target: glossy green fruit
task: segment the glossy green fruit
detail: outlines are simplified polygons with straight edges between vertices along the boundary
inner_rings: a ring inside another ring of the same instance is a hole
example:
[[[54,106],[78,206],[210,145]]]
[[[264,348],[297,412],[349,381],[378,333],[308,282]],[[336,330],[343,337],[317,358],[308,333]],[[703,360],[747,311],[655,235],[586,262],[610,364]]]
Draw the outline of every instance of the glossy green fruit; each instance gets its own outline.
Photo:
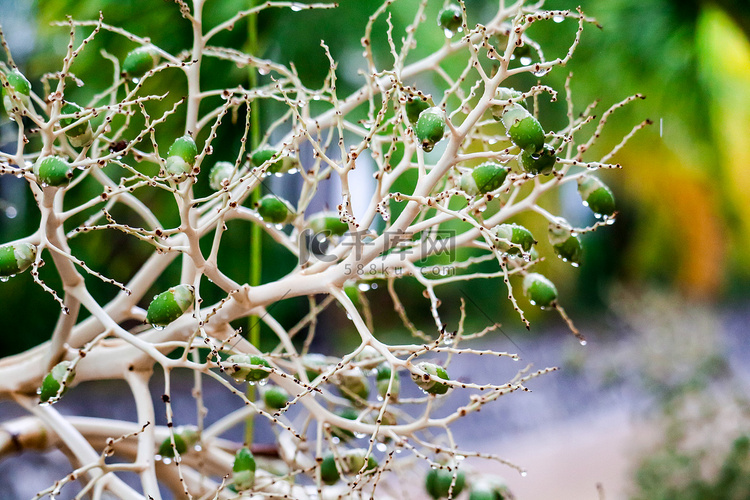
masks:
[[[442,366],[427,362],[422,362],[417,364],[417,368],[433,377],[426,380],[423,376],[412,374],[412,379],[418,387],[428,394],[440,395],[446,393],[450,389],[449,385],[434,380],[435,377],[446,380],[450,380],[446,370]]]
[[[225,362],[226,370],[237,382],[247,381],[248,382],[255,382],[266,379],[270,374],[270,370],[265,370],[259,367],[271,368],[269,364],[263,357],[255,355],[235,354],[228,357]]]
[[[426,100],[419,96],[413,96],[408,98],[405,106],[408,120],[413,125],[417,123],[419,116],[421,112],[429,108],[430,104]]]
[[[469,500],[511,500],[514,498],[507,487],[507,486],[496,481],[491,483],[486,481],[482,482],[474,482],[471,486]]]
[[[73,170],[70,164],[63,158],[56,156],[46,156],[48,157],[39,158],[33,167],[33,172],[42,185],[55,186],[60,186],[67,185],[73,177]]]
[[[51,371],[43,379],[40,391],[40,401],[44,403],[57,396],[59,391],[60,398],[66,392],[75,375],[75,371],[69,371],[70,361],[62,361],[53,367]],[[63,386],[61,391],[61,386]]]
[[[237,491],[243,491],[252,488],[255,479],[256,465],[253,454],[246,446],[236,452],[235,458],[232,469],[232,482]]]
[[[335,236],[341,236],[350,230],[347,223],[340,220],[339,215],[332,215],[322,214],[324,215],[319,215],[309,221],[309,227],[316,233],[329,233]]]
[[[80,123],[65,131],[65,134],[68,138],[72,146],[77,147],[82,147],[91,143],[93,139],[93,133],[90,121]],[[85,110],[75,103],[70,102],[66,102],[61,109],[61,113],[67,115],[74,115],[79,114],[78,117],[74,116],[60,119],[60,126],[64,128],[71,126],[79,120],[80,114]]]
[[[37,250],[35,246],[29,243],[23,242],[13,243],[0,246],[0,277],[6,278],[11,277],[28,269],[35,260]]]
[[[293,211],[287,202],[271,194],[268,194],[261,199],[257,204],[257,211],[264,221],[276,224],[288,223],[293,216]]]
[[[365,449],[359,448],[357,449],[348,450],[342,454],[340,463],[342,470],[345,474],[354,474],[359,472],[365,465],[367,463],[365,470],[371,470],[377,467],[378,464],[375,458],[371,455],[367,456],[367,450]]]
[[[192,168],[195,163],[195,159],[198,154],[197,145],[191,136],[185,135],[175,140],[168,150],[166,162],[166,170],[168,174],[177,176],[180,180],[187,174],[191,172]]]
[[[337,427],[332,427],[331,430],[332,435],[339,438],[342,441],[346,441],[354,437],[354,433],[350,430]],[[345,408],[338,412],[338,416],[353,421],[357,419],[359,415],[357,411],[352,408]]]
[[[545,136],[544,131],[537,119],[532,115],[524,107],[519,104],[513,104],[505,107],[501,119],[512,142],[523,150],[529,150],[534,153],[540,151],[544,145],[544,140]]]
[[[514,255],[520,253],[520,251],[529,252],[536,242],[531,232],[523,226],[513,223],[505,223],[494,227],[491,231],[499,240],[494,241],[495,247],[509,255]],[[509,242],[519,246],[512,246],[507,243]]]
[[[493,162],[487,162],[475,167],[472,171],[463,172],[460,177],[459,183],[462,190],[472,196],[489,192],[501,187],[507,176],[508,170],[501,165]]]
[[[544,308],[552,306],[556,302],[558,295],[555,285],[548,279],[544,276],[538,273],[529,273],[524,277],[523,284],[524,293],[529,299],[531,303],[540,307]]]
[[[141,46],[128,53],[122,65],[123,72],[130,78],[139,78],[149,71],[155,68],[159,60],[159,54],[151,47]]]
[[[582,252],[582,246],[580,238],[572,234],[567,230],[552,223],[549,225],[549,240],[557,256],[565,262],[569,262],[573,265],[577,267],[580,263]]]
[[[445,8],[441,9],[438,15],[437,22],[440,27],[452,34],[460,30],[462,26],[462,11],[459,5],[453,4],[448,4]]]
[[[171,437],[167,437],[161,444],[159,448],[157,453],[163,457],[172,458],[176,457],[176,453],[183,454],[187,452],[187,444],[183,438],[179,433],[175,432],[174,435],[174,442],[175,446],[172,447]]]
[[[222,189],[224,181],[231,182],[235,169],[234,164],[224,161],[220,161],[213,166],[209,174],[209,186],[213,189],[217,191]]]
[[[283,388],[274,386],[266,389],[263,394],[263,399],[266,406],[272,409],[281,409],[285,407],[291,398],[289,394]]]
[[[443,469],[431,469],[425,477],[425,486],[426,490],[431,497],[435,499],[446,498],[449,496],[450,488],[453,482],[454,472]],[[464,488],[465,484],[465,474],[461,471],[457,471],[456,476],[455,483],[453,484],[452,497],[457,498]]]
[[[158,328],[163,328],[183,315],[193,304],[195,299],[194,288],[189,285],[182,284],[171,288],[154,297],[147,310],[146,322]]]
[[[429,152],[433,150],[435,144],[443,138],[446,123],[445,114],[442,109],[435,107],[431,107],[421,112],[417,121],[415,128],[415,132],[421,146],[425,152]]]
[[[540,152],[534,152],[530,150],[523,150],[520,155],[521,161],[521,165],[526,172],[533,175],[548,175],[552,173],[557,159],[554,148],[545,144]]]
[[[269,146],[265,146],[255,151],[250,158],[252,163],[255,167],[259,167],[270,161],[272,162],[267,167],[266,172],[270,174],[279,174],[287,172],[294,168],[298,168],[298,163],[296,159],[288,156],[274,160],[274,158],[279,156],[279,152]]]
[[[5,74],[8,81],[9,87],[2,86],[3,105],[9,116],[16,112],[21,110],[18,107],[18,100],[27,109],[30,105],[30,98],[31,84],[21,72],[16,68]]]
[[[367,400],[370,391],[367,379],[361,369],[356,367],[348,370],[341,370],[337,373],[338,389],[342,396],[358,404],[360,399]]]
[[[329,454],[325,456],[321,464],[321,478],[322,482],[328,485],[333,485],[340,479],[340,475],[336,466],[335,460],[333,454]]]
[[[389,384],[391,384],[390,397],[393,400],[397,400],[400,393],[400,377],[397,371],[393,372],[390,363],[384,362],[377,367],[376,376],[376,384],[379,395],[384,399],[388,393]],[[391,375],[393,373],[393,383],[390,383]]]
[[[585,206],[587,206],[595,213],[597,217],[606,216],[611,216],[615,211],[615,201],[614,196],[609,187],[596,177],[590,175],[586,175],[578,178],[578,190]]]

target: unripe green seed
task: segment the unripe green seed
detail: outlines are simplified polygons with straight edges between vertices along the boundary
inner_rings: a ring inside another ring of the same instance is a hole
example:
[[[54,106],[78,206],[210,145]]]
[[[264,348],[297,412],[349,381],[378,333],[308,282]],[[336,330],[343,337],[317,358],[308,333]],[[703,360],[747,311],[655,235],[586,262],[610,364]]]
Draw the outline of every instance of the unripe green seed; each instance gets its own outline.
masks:
[[[62,361],[53,367],[51,371],[43,379],[40,391],[40,401],[44,403],[57,396],[59,391],[61,397],[66,392],[75,375],[75,371],[69,371],[70,361]],[[63,386],[61,391],[61,386]]]
[[[139,78],[149,71],[155,68],[159,60],[159,54],[151,47],[145,46],[141,46],[128,53],[122,65],[123,72],[130,78]]]
[[[48,157],[39,158],[33,167],[33,171],[42,185],[57,186],[67,185],[73,177],[73,170],[70,164],[63,158],[56,156],[46,156]]]
[[[451,34],[451,36],[462,27],[462,12],[460,6],[453,4],[449,4],[439,12],[437,20],[438,25]]]
[[[178,452],[181,455],[187,452],[187,444],[183,438],[179,433],[175,432],[174,435],[174,447],[172,447],[171,437],[167,437],[161,444],[158,450],[158,454],[167,458],[174,458]]]
[[[356,368],[345,370],[340,370],[337,374],[338,389],[342,396],[358,404],[360,399],[367,400],[370,391],[367,379],[360,368]]]
[[[389,384],[391,385],[390,394],[390,398],[393,400],[397,400],[400,393],[400,377],[397,371],[393,372],[391,366],[389,363],[385,362],[378,366],[376,374],[376,384],[379,395],[384,399],[385,399],[389,391],[388,390]],[[391,375],[393,373],[393,382],[392,384],[390,383]]]
[[[408,120],[413,125],[417,123],[419,116],[421,112],[429,108],[430,104],[426,100],[419,96],[413,96],[408,99],[405,106]]]
[[[177,319],[189,309],[195,300],[194,289],[191,285],[180,284],[154,297],[147,310],[146,322],[157,328],[162,328],[166,326]]]
[[[225,362],[225,370],[238,382],[246,381],[249,382],[255,382],[263,380],[269,376],[271,372],[260,368],[253,368],[253,366],[260,367],[270,368],[269,364],[263,357],[255,355],[236,354],[228,357]]]
[[[582,252],[582,246],[580,238],[576,235],[571,234],[569,231],[551,222],[549,229],[549,240],[557,256],[565,262],[570,262],[573,266],[577,267],[580,263]]]
[[[435,144],[443,139],[446,121],[444,112],[439,107],[431,107],[421,112],[417,121],[415,128],[416,135],[424,151],[429,152],[433,150]]]
[[[548,175],[552,173],[557,159],[554,148],[548,145],[544,145],[541,151],[537,152],[533,152],[530,150],[523,150],[520,156],[521,160],[521,164],[525,171],[533,175]]]
[[[334,457],[332,454],[327,454],[321,463],[321,478],[322,482],[328,485],[332,485],[336,483],[339,479],[340,475],[337,469]]]
[[[529,252],[536,242],[531,232],[523,226],[513,223],[506,223],[494,227],[491,231],[499,240],[494,241],[495,247],[509,255],[514,255],[520,253],[520,251]],[[507,243],[509,242],[519,246],[512,246]]]
[[[302,364],[309,380],[312,381],[325,371],[327,371],[331,364],[326,356],[316,353],[310,353],[302,356]]]
[[[30,96],[31,84],[21,72],[16,68],[5,74],[10,88],[2,87],[3,105],[8,115],[12,115],[15,107],[17,109],[17,103],[19,99],[24,108],[30,107]]]
[[[615,211],[615,201],[614,196],[610,188],[595,176],[587,175],[578,178],[578,190],[584,204],[590,208],[597,217],[606,216],[611,216]]]
[[[431,469],[425,477],[425,487],[429,495],[434,499],[447,498],[449,495],[450,487],[453,482],[454,472],[444,469]],[[455,484],[453,484],[452,497],[456,499],[463,490],[465,485],[465,474],[460,470],[456,472]]]
[[[508,171],[502,165],[492,162],[486,162],[476,167],[472,170],[461,174],[459,182],[461,189],[471,196],[482,194],[493,191],[501,186],[507,177]]]
[[[427,362],[422,362],[417,364],[417,368],[418,368],[432,377],[427,379],[420,375],[412,374],[412,379],[418,387],[428,394],[440,395],[446,393],[451,387],[447,384],[441,383],[433,379],[435,377],[446,380],[450,380],[446,370],[442,366]]]
[[[218,191],[223,188],[223,182],[226,181],[231,182],[233,173],[235,172],[234,164],[224,161],[220,161],[213,166],[209,174],[209,186],[213,189]]]
[[[524,107],[519,104],[513,104],[506,107],[501,118],[509,136],[514,144],[524,150],[539,151],[544,145],[544,131],[537,119],[527,111]]]
[[[93,139],[93,132],[90,122],[86,121],[75,126],[65,131],[66,136],[74,147],[82,147],[91,143]],[[68,102],[63,105],[61,110],[62,114],[73,115],[82,113],[85,110],[75,103]],[[60,127],[65,128],[80,120],[75,117],[64,118],[60,119]]]
[[[197,146],[193,138],[189,135],[185,135],[175,140],[168,150],[166,162],[166,170],[168,174],[178,176],[178,179],[183,179],[185,175],[191,172],[192,168],[195,163],[195,159],[198,153]]]
[[[257,149],[250,157],[252,163],[255,167],[259,167],[269,161],[274,161],[267,167],[266,172],[270,174],[279,174],[287,172],[294,168],[297,168],[298,163],[296,158],[288,157],[279,158],[279,152],[271,147],[268,146]],[[277,160],[273,160],[276,156]]]
[[[319,215],[309,221],[309,227],[316,233],[322,233],[329,232],[335,236],[341,236],[350,230],[347,223],[340,220],[339,215],[332,215],[322,214],[324,215]]]
[[[332,427],[331,430],[332,435],[339,438],[342,441],[346,441],[354,437],[354,433],[352,431],[338,427]],[[338,416],[353,421],[357,419],[359,415],[357,411],[351,408],[345,408],[339,412],[338,411]]]
[[[22,272],[29,268],[35,259],[37,250],[35,246],[29,243],[23,242],[13,243],[0,246],[0,277],[7,278]]]
[[[503,101],[515,98],[519,98],[523,93],[511,88],[499,87],[496,92],[495,99]],[[493,105],[491,108],[491,112],[493,117],[496,121],[502,121],[502,116],[507,106]],[[523,107],[523,104],[519,103],[515,103],[519,105]]]
[[[540,307],[544,308],[552,306],[556,301],[558,294],[556,287],[551,281],[544,276],[538,273],[529,273],[524,277],[523,284],[524,293],[529,299],[531,303]]]
[[[290,395],[282,388],[273,386],[266,389],[263,394],[263,399],[266,406],[272,409],[279,409],[284,408],[290,399]]]
[[[260,216],[266,221],[270,223],[279,224],[290,222],[290,220],[293,216],[292,210],[288,203],[272,194],[268,194],[261,199],[257,204],[257,210]]]
[[[256,465],[253,454],[246,446],[237,451],[233,465],[232,472],[232,481],[235,488],[239,491],[243,491],[252,488],[255,479]]]
[[[472,486],[470,493],[469,500],[498,500],[495,493],[492,489],[481,486],[477,487]]]

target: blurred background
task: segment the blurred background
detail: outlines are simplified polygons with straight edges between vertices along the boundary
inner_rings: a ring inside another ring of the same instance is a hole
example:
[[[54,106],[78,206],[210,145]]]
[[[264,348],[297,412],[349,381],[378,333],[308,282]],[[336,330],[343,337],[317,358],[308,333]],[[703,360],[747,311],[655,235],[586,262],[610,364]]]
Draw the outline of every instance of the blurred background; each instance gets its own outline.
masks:
[[[744,0],[578,1],[603,27],[587,26],[572,62],[541,79],[561,92],[568,72],[573,72],[572,89],[577,111],[599,98],[598,114],[630,94],[641,93],[648,97],[616,112],[590,159],[611,149],[635,125],[647,118],[653,120],[614,159],[625,168],[601,174],[616,196],[619,213],[616,224],[584,236],[585,256],[577,270],[553,257],[548,246],[539,250],[549,256],[539,268],[559,286],[563,304],[590,341],[584,349],[566,332],[558,316],[533,310],[524,301],[533,329],[528,333],[508,305],[501,280],[483,282],[478,291],[442,290],[444,320],[456,324],[458,300],[468,293],[470,328],[481,329],[491,320],[504,325],[489,341],[496,349],[516,351],[538,367],[556,365],[563,370],[534,382],[533,392],[500,402],[475,417],[479,425],[498,430],[491,444],[465,427],[465,448],[482,445],[530,470],[524,479],[511,470],[475,463],[476,469],[504,475],[520,498],[598,499],[597,482],[609,498],[656,499],[695,499],[750,498],[749,411],[750,368],[750,175],[750,5]],[[96,19],[100,10],[108,24],[121,26],[175,53],[190,46],[189,33],[174,4],[149,0],[0,0],[0,19],[14,57],[38,93],[40,75],[58,69],[68,41],[68,29],[49,25],[70,15],[76,19]],[[258,16],[259,56],[295,66],[306,86],[320,87],[329,68],[319,41],[324,39],[338,63],[340,96],[361,86],[361,38],[368,16],[381,4],[373,0],[343,0],[338,9],[306,12],[271,9]],[[21,352],[48,339],[58,314],[57,305],[33,283],[28,273],[0,286],[0,301],[5,311],[35,311],[35,315],[11,315],[3,320],[0,357]],[[92,267],[122,280],[150,254],[150,247],[116,233],[90,233],[74,243],[74,250]],[[66,96],[82,104],[111,81],[111,66],[98,52],[101,48],[122,60],[135,44],[103,31],[72,67],[87,84]],[[38,214],[24,182],[5,176],[0,181],[0,241],[7,241],[29,234],[38,224]],[[564,55],[577,26],[572,21],[534,25],[529,34],[542,45],[548,59]],[[228,231],[220,257],[223,268],[236,280],[248,280],[247,231]],[[574,188],[544,202],[577,226],[594,222]],[[320,320],[333,333],[317,347],[323,352],[345,348],[354,337],[343,313],[334,308]],[[442,2],[434,0],[427,8],[428,21],[419,28],[413,59],[430,53],[444,43],[444,35],[433,23]],[[206,59],[206,86],[229,87],[248,84],[248,70]],[[398,289],[413,322],[423,329],[431,328],[427,302],[414,284],[402,279]],[[249,0],[207,0],[206,23],[212,25],[249,5]],[[389,9],[397,34],[413,20],[416,1],[398,0]],[[540,117],[547,131],[565,125],[565,106],[540,101]],[[148,84],[145,92],[171,92],[164,109],[184,94],[183,80],[162,78]],[[488,0],[465,0],[470,24],[487,21],[498,4]],[[215,159],[234,159],[241,131],[225,126]],[[274,265],[263,267],[263,281],[271,281],[295,267],[293,256],[274,254]],[[307,300],[292,298],[275,309],[284,325],[296,323]],[[215,43],[240,49],[247,47],[247,23],[238,23],[234,30],[216,38]],[[384,19],[375,23],[374,51],[380,65],[388,62]],[[385,338],[399,338],[404,329],[396,316],[379,318],[377,326]],[[4,114],[0,119],[0,148],[14,148],[15,127]],[[366,293],[374,307],[392,307],[384,286]],[[168,200],[155,195],[148,205],[163,208],[165,223],[177,221]],[[91,292],[105,301],[117,291],[92,279]],[[171,138],[182,134],[179,113],[159,133]],[[263,102],[262,123],[269,124],[283,108]],[[547,231],[544,221],[531,217],[522,220],[535,234]],[[169,270],[155,288],[170,286],[180,275],[176,267]],[[467,377],[479,377],[492,366],[460,367]],[[334,188],[317,201],[320,208],[338,203]],[[272,188],[292,196],[295,188],[274,178]],[[546,8],[574,8],[565,0],[550,0]],[[56,288],[54,272],[48,265],[41,277]],[[536,81],[522,78],[508,84],[525,89]],[[435,92],[440,82],[420,81],[423,90]],[[272,242],[264,241],[266,256],[274,253]]]

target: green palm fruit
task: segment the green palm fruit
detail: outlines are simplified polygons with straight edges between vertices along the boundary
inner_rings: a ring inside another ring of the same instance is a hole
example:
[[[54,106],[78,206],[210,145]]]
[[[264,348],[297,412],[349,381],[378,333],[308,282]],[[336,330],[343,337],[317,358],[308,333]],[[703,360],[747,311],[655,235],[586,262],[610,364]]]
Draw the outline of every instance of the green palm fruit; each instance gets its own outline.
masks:
[[[293,217],[293,211],[288,202],[279,198],[272,194],[268,194],[261,199],[256,205],[258,213],[262,217],[264,221],[277,224],[288,223]]]
[[[328,485],[332,485],[336,483],[339,479],[340,475],[336,466],[335,459],[332,454],[327,454],[321,463],[321,478],[322,482]]]
[[[470,487],[470,493],[469,500],[511,500],[514,498],[505,484],[497,480],[490,481],[483,480],[473,482]]]
[[[610,216],[614,214],[615,210],[615,201],[614,196],[610,188],[595,176],[587,175],[578,178],[578,190],[584,205],[589,207],[597,217]]]
[[[66,392],[75,375],[75,371],[69,371],[70,361],[62,361],[53,367],[51,371],[44,377],[39,393],[41,402],[45,403],[59,394],[60,398]]]
[[[18,103],[22,104],[24,108],[30,107],[30,98],[31,84],[26,78],[18,69],[14,69],[5,74],[9,87],[3,86],[2,91],[3,105],[9,116],[19,111]]]
[[[187,452],[188,446],[186,442],[178,432],[174,432],[174,447],[172,447],[172,442],[170,437],[167,437],[161,444],[157,453],[163,457],[170,458],[174,458],[178,454],[182,455]]]
[[[252,366],[270,368],[269,364],[263,357],[255,355],[235,354],[228,357],[225,362],[226,370],[232,377],[235,381],[240,382],[244,381],[251,382],[255,382],[266,379],[270,375],[270,371],[265,370],[262,368],[255,368]]]
[[[166,170],[167,174],[176,176],[180,180],[184,179],[186,174],[190,173],[195,162],[195,159],[198,154],[197,146],[193,138],[189,135],[185,135],[175,140],[168,150],[166,162]]]
[[[341,236],[350,230],[347,223],[340,220],[339,215],[327,214],[322,214],[316,216],[309,221],[309,227],[316,233],[325,233],[329,232],[335,236]]]
[[[565,262],[570,262],[573,266],[577,267],[580,263],[582,252],[582,246],[580,238],[576,235],[571,234],[570,232],[554,223],[550,223],[549,230],[549,240],[553,247],[553,249],[557,256]]]
[[[556,287],[551,281],[544,276],[538,273],[529,273],[524,277],[523,284],[524,293],[528,298],[532,304],[545,308],[553,306],[556,302],[558,294]]]
[[[279,152],[275,149],[268,146],[257,149],[251,156],[251,162],[255,167],[259,167],[267,162],[272,161],[265,171],[270,174],[279,174],[287,172],[294,168],[297,168],[298,163],[295,158],[289,157],[278,158]],[[273,160],[275,156],[277,159]]]
[[[149,71],[155,68],[159,60],[159,55],[153,47],[142,46],[133,50],[127,54],[123,62],[122,67],[123,73],[130,78],[139,78]]]
[[[511,88],[499,87],[496,92],[495,99],[505,101],[514,98],[519,98],[523,93]],[[496,105],[491,106],[491,111],[493,118],[497,121],[501,121],[503,113],[505,110],[506,106]],[[524,106],[520,103],[516,103],[522,106]]]
[[[346,441],[354,437],[354,433],[350,430],[337,427],[332,427],[331,430],[332,435],[339,438],[342,441]],[[338,412],[338,416],[353,421],[357,419],[359,415],[357,411],[352,408],[345,408]]]
[[[278,410],[285,407],[290,399],[290,395],[283,388],[274,386],[275,387],[270,387],[264,391],[263,398],[265,405],[269,408]]]
[[[235,458],[232,469],[232,482],[237,491],[243,491],[252,488],[254,484],[256,465],[253,454],[246,446],[236,452]]]
[[[430,104],[426,100],[419,96],[413,96],[408,98],[405,106],[408,120],[413,126],[417,123],[419,116],[421,112],[429,108]]]
[[[422,362],[417,364],[417,368],[418,368],[432,377],[427,379],[420,375],[412,374],[412,379],[418,387],[428,394],[440,395],[446,393],[450,389],[449,385],[434,380],[435,377],[446,380],[450,380],[446,370],[442,366],[427,362]]]
[[[370,391],[367,379],[360,368],[356,367],[348,370],[340,370],[337,374],[338,389],[342,396],[356,403],[359,402],[358,398],[367,400]]]
[[[532,115],[524,107],[519,104],[512,104],[504,108],[501,119],[512,142],[520,148],[524,150],[529,150],[534,153],[540,151],[544,145],[544,131],[537,119]]]
[[[424,151],[428,152],[432,151],[436,143],[443,139],[446,121],[445,114],[442,109],[435,107],[431,107],[421,112],[417,121],[415,128],[416,135]]]
[[[456,474],[455,484],[453,481],[454,472],[443,469],[431,469],[425,477],[425,488],[429,495],[434,499],[447,498],[449,495],[451,484],[453,483],[452,498],[457,498],[459,494],[463,491],[465,484],[465,474],[461,471],[457,471]]]
[[[6,279],[24,271],[29,268],[35,259],[37,250],[36,246],[25,242],[13,243],[0,246],[0,278]]]
[[[316,353],[308,353],[302,357],[302,364],[305,369],[308,379],[312,381],[324,372],[328,370],[331,364],[326,356]]]
[[[82,147],[91,143],[93,139],[93,131],[89,121],[85,121],[65,131],[65,134],[68,138],[72,146],[77,147]],[[61,113],[67,115],[74,115],[82,113],[84,109],[75,103],[71,102],[66,102],[61,109]],[[75,116],[60,119],[60,127],[65,128],[71,126],[80,119]]]
[[[231,182],[235,169],[234,164],[224,161],[220,161],[215,164],[210,171],[209,176],[209,186],[213,189],[217,191],[222,189],[224,181]]]
[[[552,173],[557,159],[554,148],[545,144],[540,152],[533,152],[530,150],[523,150],[520,155],[521,165],[526,172],[533,175],[548,175]]]
[[[497,239],[494,242],[495,247],[509,255],[514,255],[520,253],[520,251],[529,252],[536,242],[531,232],[523,226],[513,223],[505,223],[494,227],[491,231]],[[507,243],[509,242],[518,246],[512,246]]]
[[[73,177],[73,169],[69,163],[63,158],[56,156],[48,156],[46,157],[40,157],[35,163],[33,167],[33,172],[42,185],[59,186],[67,185]]]
[[[446,34],[450,33],[449,37],[462,28],[462,11],[459,5],[453,4],[449,4],[438,13],[437,24],[446,31]]]
[[[367,457],[367,450],[363,449],[353,449],[343,453],[340,457],[339,465],[343,473],[348,474],[358,473],[367,463],[366,470],[372,470],[378,466],[376,459],[371,455]],[[341,478],[333,455],[328,453],[321,463],[321,480],[326,484],[333,485]]]
[[[378,366],[376,374],[376,384],[379,395],[384,399],[388,393],[389,384],[391,385],[390,398],[394,400],[398,399],[400,392],[400,377],[397,371],[393,372],[390,364],[385,362]],[[393,381],[392,385],[390,382],[392,372],[393,374]]]
[[[493,191],[501,186],[507,177],[508,170],[501,165],[493,162],[486,162],[471,170],[461,174],[459,182],[461,189],[471,196],[482,194]]]
[[[146,322],[157,328],[162,328],[166,326],[177,319],[189,309],[195,300],[194,287],[190,285],[180,284],[154,297],[147,310]]]

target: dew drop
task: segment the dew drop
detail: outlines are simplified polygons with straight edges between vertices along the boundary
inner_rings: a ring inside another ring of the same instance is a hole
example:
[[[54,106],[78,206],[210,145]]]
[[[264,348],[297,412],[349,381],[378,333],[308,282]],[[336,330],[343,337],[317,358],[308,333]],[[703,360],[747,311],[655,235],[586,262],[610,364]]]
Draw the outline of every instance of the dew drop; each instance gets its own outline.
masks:
[[[202,446],[200,444],[196,444],[194,447],[194,449],[197,453],[198,452],[202,451]]]
[[[376,446],[376,448],[379,452],[384,453],[387,451],[387,446],[383,443],[378,443]]]
[[[360,439],[364,438],[366,435],[367,434],[356,432],[354,434],[355,438]]]
[[[166,465],[170,465],[172,462],[173,461],[169,458],[166,457],[162,459],[162,463]]]
[[[384,398],[380,395],[378,395],[377,398],[378,401],[380,402],[384,401]]]
[[[267,67],[259,67],[258,70],[259,74],[263,75],[267,75],[271,72],[270,71]]]
[[[553,21],[556,23],[560,23],[564,21],[565,17],[560,15],[556,15],[553,17]]]
[[[9,281],[10,277],[8,276],[1,276],[0,278],[0,282],[2,282],[4,283]]]
[[[587,341],[584,339],[580,339],[579,343],[581,344],[579,345],[585,346],[587,345]]]
[[[334,444],[338,444],[340,443],[340,439],[338,437],[334,436],[331,438],[331,442]]]
[[[520,59],[520,63],[523,65],[527,65],[531,64],[532,60],[530,57],[526,56],[522,56]]]
[[[138,84],[140,80],[139,78],[134,78],[131,81],[133,82],[131,83]]]
[[[5,211],[5,215],[10,219],[12,219],[16,217],[18,213],[17,209],[13,206],[8,206]]]
[[[522,470],[521,469],[520,474],[522,477],[526,477],[527,476],[527,472],[526,470]]]
[[[247,382],[249,386],[255,386],[256,384],[256,382],[254,381],[249,381]],[[239,382],[240,381],[243,379],[234,379]]]
[[[358,285],[358,289],[363,292],[370,290],[370,285],[365,283],[362,283]]]
[[[546,75],[550,70],[548,69],[542,69],[540,70],[532,73],[532,74],[538,77],[542,77]]]
[[[347,319],[351,320],[352,318],[352,316],[348,313],[346,314],[347,318]]]
[[[571,262],[570,265],[573,267],[577,267],[575,268],[579,267],[579,263],[575,262]]]
[[[447,38],[452,38],[455,34],[456,33],[449,29],[444,29],[444,33]]]
[[[259,386],[263,386],[267,385],[268,381],[267,377],[266,379],[259,380],[257,383]]]
[[[162,325],[152,325],[152,326],[155,330],[160,331],[164,329],[166,327]]]
[[[278,230],[282,230],[284,228],[284,224],[282,224],[278,223],[280,224],[275,224],[273,227]]]
[[[372,283],[371,286],[372,289],[376,289],[378,288],[378,284],[376,283]]]
[[[454,340],[452,336],[448,336],[443,340],[443,344],[446,345],[450,346],[451,345],[454,343]]]
[[[297,3],[290,5],[290,9],[295,12],[298,12],[302,10],[302,6],[299,4],[295,4]]]
[[[296,168],[292,168],[287,171],[288,174],[295,174],[299,172],[300,171]]]

